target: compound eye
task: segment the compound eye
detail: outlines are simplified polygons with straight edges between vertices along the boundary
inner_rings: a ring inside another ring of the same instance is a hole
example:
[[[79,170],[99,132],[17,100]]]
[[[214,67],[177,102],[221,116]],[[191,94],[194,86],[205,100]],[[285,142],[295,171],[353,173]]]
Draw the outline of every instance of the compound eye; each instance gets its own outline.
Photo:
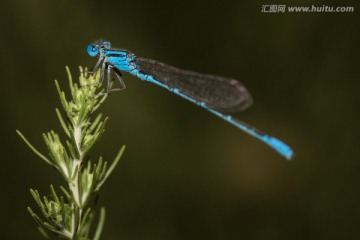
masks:
[[[87,48],[87,51],[90,56],[93,57],[97,56],[99,52],[98,47],[92,44],[89,44]]]

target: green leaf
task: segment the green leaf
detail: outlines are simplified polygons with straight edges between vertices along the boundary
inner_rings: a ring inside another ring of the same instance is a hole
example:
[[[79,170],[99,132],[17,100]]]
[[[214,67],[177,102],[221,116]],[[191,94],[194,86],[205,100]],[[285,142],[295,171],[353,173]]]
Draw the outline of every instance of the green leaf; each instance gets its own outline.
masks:
[[[16,130],[17,133],[23,140],[33,152],[37,155],[43,160],[50,165],[54,167],[56,166],[47,158],[32,146],[30,143],[19,130]]]
[[[104,121],[100,123],[98,129],[94,132],[96,132],[93,137],[91,141],[85,146],[84,147],[83,153],[84,155],[88,153],[94,145],[95,145],[102,135],[102,134],[104,131],[105,126],[108,119],[106,117]]]
[[[34,213],[30,207],[27,208],[27,209],[30,214],[37,223],[42,227],[46,229],[46,228],[43,221],[37,216],[38,215]]]
[[[125,150],[125,145],[123,146],[122,147],[119,152],[115,158],[115,159],[109,168],[104,177],[102,181],[98,184],[97,189],[97,190],[100,189],[100,188],[110,175],[113,171],[121,158]]]
[[[98,224],[93,240],[99,240],[104,226],[105,220],[105,209],[103,206],[100,211],[100,215]]]
[[[53,198],[56,203],[60,203],[59,199],[57,195],[53,186],[54,185],[50,185],[50,188],[52,195]]]
[[[89,133],[92,133],[93,132],[95,128],[97,128],[98,125],[102,117],[102,114],[101,113],[97,115],[97,116],[91,125],[88,130]]]
[[[61,102],[66,113],[69,120],[74,127],[74,122],[73,122],[71,114],[71,109],[70,111],[69,105],[66,99],[65,94],[63,91],[61,91],[60,87],[56,79],[55,82],[56,88],[60,97]]]
[[[53,240],[55,239],[51,238],[43,228],[39,226],[38,229],[38,230],[44,238],[49,240]]]
[[[42,201],[38,191],[36,190],[30,189],[30,192],[33,197],[38,205],[44,217],[48,219],[49,217],[49,215],[47,211],[46,212],[46,207]]]
[[[68,66],[65,67],[68,75],[69,85],[72,97],[75,98],[74,90],[73,85],[72,76],[70,70]]]
[[[61,125],[64,131],[69,138],[70,135],[69,130],[65,123],[64,119],[63,119],[61,114],[58,108],[55,109],[55,110]]]
[[[108,96],[108,94],[106,94],[102,96],[98,104],[96,104],[93,108],[92,112],[95,112],[103,103],[107,98]]]
[[[93,219],[94,214],[91,208],[88,208],[83,217],[80,227],[79,231],[79,235],[85,238],[86,239],[88,239],[91,228],[91,226]]]
[[[63,192],[67,198],[69,200],[67,201],[72,201],[73,199],[72,200],[72,195],[62,186],[60,186],[60,188]]]
[[[72,158],[72,160],[77,159],[81,158],[80,157],[78,154],[80,153],[76,150],[75,151],[76,147],[75,149],[74,146],[67,140],[66,142],[67,146]]]

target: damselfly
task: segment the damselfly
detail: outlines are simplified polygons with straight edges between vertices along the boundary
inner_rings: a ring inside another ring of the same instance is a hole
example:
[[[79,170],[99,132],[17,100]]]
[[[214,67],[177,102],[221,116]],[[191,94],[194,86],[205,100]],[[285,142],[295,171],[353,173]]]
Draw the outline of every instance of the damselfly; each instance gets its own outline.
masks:
[[[293,150],[287,145],[281,141],[275,138],[263,133],[255,128],[229,115],[224,112],[236,112],[244,110],[252,104],[252,98],[245,86],[235,79],[199,73],[191,71],[179,69],[174,67],[154,60],[137,57],[132,53],[126,50],[111,48],[110,42],[103,40],[99,40],[87,46],[87,53],[92,57],[99,56],[99,59],[94,68],[93,73],[98,71],[101,67],[99,84],[101,84],[107,74],[107,93],[111,92],[111,73],[113,72],[119,81],[122,90],[126,88],[122,78],[121,70],[127,72],[147,82],[153,83],[170,91],[196,104],[258,139],[262,141],[278,152],[288,160],[294,156]]]

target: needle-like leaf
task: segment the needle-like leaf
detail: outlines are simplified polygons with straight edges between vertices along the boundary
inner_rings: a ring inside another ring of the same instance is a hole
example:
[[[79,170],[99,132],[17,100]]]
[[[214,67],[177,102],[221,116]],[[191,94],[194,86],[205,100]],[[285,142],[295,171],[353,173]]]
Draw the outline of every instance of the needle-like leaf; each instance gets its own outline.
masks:
[[[119,161],[125,148],[123,146],[108,170],[107,163],[100,156],[98,164],[92,164],[88,155],[89,152],[99,140],[105,130],[106,123],[108,119],[107,117],[102,120],[102,113],[98,114],[95,118],[91,114],[97,110],[107,97],[107,95],[99,97],[100,86],[96,83],[98,82],[99,74],[89,75],[80,67],[80,75],[79,80],[80,84],[73,83],[72,77],[69,68],[66,68],[69,80],[70,92],[70,101],[66,97],[64,91],[61,90],[59,83],[55,79],[55,85],[60,98],[61,103],[65,113],[61,113],[59,109],[55,109],[58,118],[61,126],[65,133],[66,140],[64,142],[54,130],[43,134],[43,138],[48,150],[50,159],[41,154],[23,135],[19,130],[15,131],[29,147],[32,151],[44,161],[57,169],[67,182],[68,189],[60,185],[62,194],[58,194],[52,184],[50,186],[51,195],[41,197],[37,190],[30,189],[30,192],[38,206],[40,214],[36,214],[29,206],[28,210],[33,219],[38,223],[40,233],[46,239],[52,239],[53,234],[56,239],[81,240],[90,240],[89,234],[90,234],[95,211],[95,204],[90,208],[87,206],[92,198],[97,199],[99,189],[112,172]],[[93,239],[99,240],[105,221],[105,209],[101,208],[98,224]]]

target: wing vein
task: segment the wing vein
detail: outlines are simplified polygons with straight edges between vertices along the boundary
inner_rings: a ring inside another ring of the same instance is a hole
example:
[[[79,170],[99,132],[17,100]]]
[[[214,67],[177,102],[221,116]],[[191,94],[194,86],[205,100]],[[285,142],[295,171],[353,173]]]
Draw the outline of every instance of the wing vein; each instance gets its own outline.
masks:
[[[136,57],[136,63],[140,71],[151,76],[160,82],[172,88],[176,88],[184,94],[200,102],[205,102],[208,107],[223,112],[236,112],[244,110],[250,106],[253,101],[250,94],[244,85],[235,79],[206,74],[199,73],[187,70],[183,70],[160,62],[154,60]]]

